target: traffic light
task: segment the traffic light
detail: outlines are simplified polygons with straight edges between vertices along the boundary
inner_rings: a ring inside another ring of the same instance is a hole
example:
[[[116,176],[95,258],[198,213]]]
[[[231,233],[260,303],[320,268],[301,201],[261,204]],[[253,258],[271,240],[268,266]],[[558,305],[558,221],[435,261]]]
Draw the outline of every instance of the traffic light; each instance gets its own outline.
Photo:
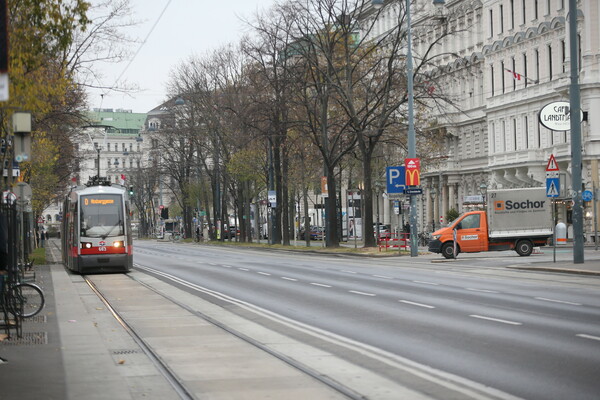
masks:
[[[132,185],[130,185],[129,188],[129,196],[133,196],[134,194],[134,189]]]

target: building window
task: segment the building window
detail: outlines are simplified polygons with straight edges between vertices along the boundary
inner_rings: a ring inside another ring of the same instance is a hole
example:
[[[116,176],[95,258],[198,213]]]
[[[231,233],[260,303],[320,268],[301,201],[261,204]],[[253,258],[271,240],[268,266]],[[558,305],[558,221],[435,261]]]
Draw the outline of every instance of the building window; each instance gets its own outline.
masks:
[[[535,70],[536,74],[536,80],[539,84],[540,78],[540,73],[539,54],[539,50],[535,48],[534,53]]]
[[[490,37],[493,37],[494,35],[493,10],[490,9],[489,12],[490,23],[489,27],[490,31]]]
[[[516,68],[516,64],[514,56],[511,60],[512,64],[513,78],[513,91],[517,90],[516,89],[517,79],[514,77],[518,76],[514,74],[517,73]],[[520,78],[520,75],[519,76]]]
[[[513,120],[513,139],[514,145],[513,149],[516,151],[518,149],[517,142],[517,122],[515,117]]]
[[[523,25],[526,24],[526,2],[530,0],[522,0],[522,23]]]
[[[494,78],[494,68],[492,64],[490,67],[491,85],[491,96],[493,97],[495,93]]]
[[[490,139],[492,147],[492,152],[493,154],[496,153],[496,147],[497,149],[496,142],[495,125],[493,122],[491,125],[491,132]]]
[[[515,25],[514,4],[514,0],[510,0],[510,19],[511,23],[510,28],[513,29],[514,29]]]
[[[550,45],[547,46],[548,52],[548,64],[549,80],[552,81],[553,77],[553,72],[552,53],[552,46]]]
[[[502,92],[504,95],[505,91],[505,65],[503,61],[501,63],[501,86]]]
[[[111,151],[111,147],[110,143],[107,143],[107,151],[111,152],[109,151]]]
[[[501,143],[502,141],[502,152],[506,152],[507,147],[506,144],[506,122],[502,120]]]
[[[524,82],[525,88],[526,86],[527,88],[529,79],[528,79],[527,60],[527,54],[525,53],[523,53],[523,73],[524,77],[525,77]]]
[[[538,18],[538,0],[534,0],[534,20],[537,20]]]
[[[504,31],[504,20],[503,22],[504,16],[503,9],[503,5],[501,4],[499,9],[500,15],[500,33],[503,33]]]
[[[528,128],[528,118],[525,114],[523,122],[524,141],[525,149],[528,149],[529,147]]]
[[[562,41],[561,39],[561,56],[562,72],[565,73],[566,71],[566,46],[564,38]]]

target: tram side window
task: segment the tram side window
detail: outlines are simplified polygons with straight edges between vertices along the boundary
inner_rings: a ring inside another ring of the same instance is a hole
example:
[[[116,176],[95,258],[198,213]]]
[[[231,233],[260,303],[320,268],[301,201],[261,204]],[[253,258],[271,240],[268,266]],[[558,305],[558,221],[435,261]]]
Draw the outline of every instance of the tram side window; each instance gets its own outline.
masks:
[[[110,194],[98,194],[96,195],[90,195],[82,196],[80,210],[80,219],[82,236],[91,237],[96,237],[119,236],[124,235],[124,219],[122,203],[122,199],[120,195]]]

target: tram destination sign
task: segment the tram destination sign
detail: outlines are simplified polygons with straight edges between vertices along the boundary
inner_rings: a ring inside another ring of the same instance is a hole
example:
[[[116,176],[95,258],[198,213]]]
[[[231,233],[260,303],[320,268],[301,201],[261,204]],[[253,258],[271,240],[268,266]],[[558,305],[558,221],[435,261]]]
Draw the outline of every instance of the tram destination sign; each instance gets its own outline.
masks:
[[[555,131],[567,131],[571,129],[570,124],[570,103],[566,101],[557,101],[545,105],[541,110],[539,114],[539,120],[542,125],[548,129]],[[580,121],[584,120],[583,112],[580,109]]]

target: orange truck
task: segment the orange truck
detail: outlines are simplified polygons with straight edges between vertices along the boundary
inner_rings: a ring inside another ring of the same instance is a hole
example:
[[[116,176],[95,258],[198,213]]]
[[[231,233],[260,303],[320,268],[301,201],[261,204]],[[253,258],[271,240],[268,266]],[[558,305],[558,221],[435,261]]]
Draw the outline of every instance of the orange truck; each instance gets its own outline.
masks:
[[[546,195],[546,187],[539,188],[505,189],[488,191],[487,211],[473,211],[465,213],[452,222],[450,226],[442,228],[432,233],[432,237],[429,243],[429,251],[442,254],[447,259],[455,258],[460,252],[470,253],[475,252],[509,250],[514,250],[521,256],[528,256],[532,253],[534,246],[544,246],[553,234],[553,226],[551,201]]]

